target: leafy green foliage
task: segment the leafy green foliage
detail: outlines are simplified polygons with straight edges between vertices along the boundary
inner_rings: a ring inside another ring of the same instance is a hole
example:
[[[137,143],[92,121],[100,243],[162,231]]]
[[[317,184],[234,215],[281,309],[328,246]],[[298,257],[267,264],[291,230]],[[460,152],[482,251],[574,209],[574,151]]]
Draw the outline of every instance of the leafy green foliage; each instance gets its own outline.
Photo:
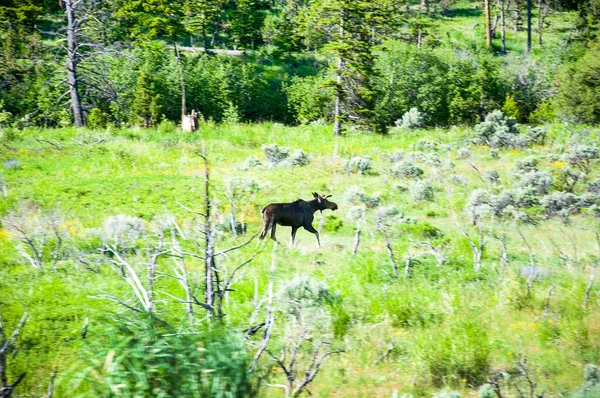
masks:
[[[241,397],[254,396],[256,391],[247,372],[248,362],[245,350],[239,337],[222,328],[216,327],[198,334],[181,334],[147,320],[134,323],[125,322],[113,326],[107,330],[105,343],[100,346],[89,346],[89,357],[85,360],[89,365],[84,374],[94,391],[94,396],[108,397],[117,395],[126,397],[155,395],[201,397]]]

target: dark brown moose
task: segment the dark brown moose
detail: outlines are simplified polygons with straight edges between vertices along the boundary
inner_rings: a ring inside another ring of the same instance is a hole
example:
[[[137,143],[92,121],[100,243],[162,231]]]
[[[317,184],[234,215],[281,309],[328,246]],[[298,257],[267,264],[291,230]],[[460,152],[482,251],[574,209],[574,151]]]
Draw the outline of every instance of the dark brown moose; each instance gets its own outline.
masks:
[[[264,239],[270,228],[271,232],[271,239],[279,243],[276,238],[275,233],[277,224],[292,227],[291,238],[291,245],[293,246],[294,241],[297,230],[301,227],[310,232],[316,235],[319,248],[320,246],[319,233],[312,225],[314,218],[314,213],[319,210],[322,211],[328,209],[335,211],[339,206],[335,203],[327,200],[331,195],[323,196],[313,192],[314,199],[310,201],[306,201],[299,199],[291,203],[273,203],[268,205],[262,210],[263,218],[263,228],[259,237],[260,241]]]

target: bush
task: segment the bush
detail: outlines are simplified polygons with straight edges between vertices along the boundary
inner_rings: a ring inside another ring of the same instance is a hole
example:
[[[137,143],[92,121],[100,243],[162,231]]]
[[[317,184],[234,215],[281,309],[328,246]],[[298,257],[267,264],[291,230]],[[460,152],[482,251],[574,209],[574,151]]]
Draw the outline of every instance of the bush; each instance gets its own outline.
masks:
[[[512,147],[520,146],[520,142],[518,138],[520,131],[519,126],[514,118],[505,116],[501,111],[497,110],[490,113],[486,116],[485,121],[475,126],[476,140],[479,144],[487,145],[493,148]]]
[[[308,276],[298,276],[283,286],[278,296],[282,303],[283,309],[289,313],[296,314],[299,309],[308,309],[314,307],[319,307],[334,302],[334,297],[329,288],[326,284]]]
[[[84,376],[90,383],[95,396],[157,396],[186,397],[205,396],[225,398],[255,396],[257,392],[252,384],[251,377],[247,370],[249,364],[244,345],[240,338],[223,328],[216,328],[196,334],[183,334],[148,320],[143,320],[136,322],[123,322],[104,333],[105,337],[97,348],[92,348],[86,359],[90,364]]]
[[[415,149],[421,151],[435,151],[438,149],[438,145],[435,141],[423,140],[419,140],[415,146]]]
[[[291,156],[284,162],[289,163],[290,166],[295,167],[300,167],[308,165],[310,162],[304,151],[300,149],[299,149],[295,151],[291,154]]]
[[[327,120],[334,97],[333,88],[324,86],[328,76],[323,75],[315,76],[300,77],[296,76],[292,78],[290,84],[284,86],[284,91],[287,95],[289,107],[298,122],[302,124],[308,124],[322,120]]]
[[[4,163],[4,168],[6,169],[13,170],[17,170],[21,168],[21,164],[19,160],[17,160],[11,159],[13,160],[9,160]]]
[[[350,186],[345,195],[348,201],[356,205],[363,204],[370,208],[377,207],[379,204],[381,199],[378,193],[374,193],[372,196],[368,196],[363,188],[355,186]]]
[[[273,165],[277,165],[285,160],[289,157],[289,148],[284,147],[280,147],[276,144],[271,144],[267,145],[263,145],[262,149],[268,161]]]
[[[372,167],[371,163],[371,159],[367,157],[353,157],[348,161],[344,161],[342,167],[346,172],[351,173],[357,173],[361,175],[369,171]]]
[[[334,232],[339,230],[343,225],[343,221],[338,217],[330,214],[331,215],[326,216],[324,222],[323,226],[327,231]]]
[[[487,169],[484,173],[484,178],[487,182],[491,184],[495,184],[499,182],[500,178],[500,177],[499,173],[495,170],[491,169]]]
[[[92,108],[89,113],[87,119],[87,126],[93,129],[98,129],[105,128],[106,126],[106,120],[102,112],[99,108]]]
[[[395,125],[403,129],[411,129],[423,127],[425,124],[425,119],[423,114],[416,108],[411,108],[410,110],[403,114],[402,118],[396,121]]]
[[[530,208],[535,206],[539,206],[541,203],[541,198],[537,189],[528,188],[530,189],[518,189],[514,191],[515,195],[514,194],[515,200],[515,205],[520,208]]]
[[[403,161],[403,162],[393,165],[390,169],[391,174],[396,177],[419,179],[425,172],[420,168],[409,161]]]
[[[600,194],[600,179],[594,179],[588,183],[588,187],[589,191],[595,194]]]
[[[257,157],[253,156],[250,156],[241,164],[240,169],[245,170],[261,166],[261,162]]]
[[[467,148],[463,147],[458,150],[457,157],[460,159],[467,159],[471,158],[472,154],[470,150]]]
[[[520,175],[519,186],[526,189],[534,189],[541,195],[547,194],[551,186],[553,181],[552,176],[549,172],[543,171],[530,171]]]
[[[569,150],[567,154],[564,155],[564,160],[573,166],[578,168],[585,173],[589,173],[591,161],[600,158],[600,152],[598,148],[594,146],[584,145],[576,145]]]
[[[410,193],[414,200],[421,201],[434,201],[434,189],[431,184],[426,182],[416,181],[410,187]]]
[[[538,170],[537,165],[538,167],[538,159],[534,157],[526,157],[526,158],[518,160],[517,161],[515,165],[516,169],[518,173],[522,173],[527,172],[534,171]]]
[[[490,342],[486,330],[478,323],[474,321],[462,321],[445,330],[433,331],[424,335],[422,341],[418,342],[418,349],[421,356],[428,368],[434,385],[441,386],[445,384],[458,385],[461,379],[465,379],[467,384],[474,385],[479,385],[488,379],[490,365]]]
[[[535,127],[529,126],[526,133],[527,139],[530,144],[544,145],[547,134],[547,131],[545,127],[537,126]]]
[[[495,398],[497,397],[496,393],[494,389],[491,385],[486,383],[482,385],[479,389],[479,398]]]
[[[575,195],[571,193],[559,192],[553,192],[553,193],[545,197],[542,202],[542,206],[546,211],[548,215],[556,215],[567,216],[578,211],[579,211],[578,202],[579,204],[579,198]]]

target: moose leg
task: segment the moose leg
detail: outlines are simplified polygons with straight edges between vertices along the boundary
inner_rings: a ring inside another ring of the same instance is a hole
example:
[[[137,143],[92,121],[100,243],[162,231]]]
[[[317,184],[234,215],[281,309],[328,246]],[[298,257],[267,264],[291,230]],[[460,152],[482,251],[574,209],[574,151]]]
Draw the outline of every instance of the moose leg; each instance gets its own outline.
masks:
[[[291,238],[290,247],[292,247],[294,246],[295,236],[297,231],[299,227],[292,227]]]
[[[320,247],[320,243],[319,234],[317,230],[310,224],[307,225],[303,227],[309,232],[314,233],[317,239],[319,249]]]
[[[270,230],[271,228],[271,239],[278,243],[279,244],[278,240],[276,238],[276,225],[278,225],[274,222],[272,222],[271,225]]]

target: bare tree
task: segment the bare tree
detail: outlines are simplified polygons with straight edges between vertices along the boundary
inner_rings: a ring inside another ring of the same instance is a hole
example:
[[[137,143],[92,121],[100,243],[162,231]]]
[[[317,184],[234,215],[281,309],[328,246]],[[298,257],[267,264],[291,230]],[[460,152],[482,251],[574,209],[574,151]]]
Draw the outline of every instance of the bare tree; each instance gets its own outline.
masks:
[[[477,234],[477,238],[475,239],[471,237],[471,235],[456,222],[456,225],[461,233],[467,240],[472,251],[473,255],[474,270],[479,271],[481,267],[482,263],[482,258],[485,247],[485,237],[486,231],[483,226],[481,221],[476,222]]]
[[[61,226],[64,220],[60,212],[57,210],[51,213],[44,212],[40,206],[30,203],[25,203],[17,210],[8,213],[2,220],[3,224],[10,235],[20,256],[30,265],[42,273],[46,264],[44,257],[52,256],[51,269],[54,272],[61,256],[63,246],[68,236],[63,230]],[[53,242],[49,240],[53,238]]]
[[[303,372],[299,369],[302,362],[298,361],[299,353],[304,343],[309,341],[309,335],[306,329],[303,328],[297,340],[290,344],[290,347],[284,346],[277,357],[271,351],[267,350],[267,352],[283,372],[286,378],[286,385],[278,385],[268,384],[269,386],[280,387],[284,389],[286,397],[296,397],[303,393],[319,372],[324,359],[330,355],[344,352],[344,350],[323,350],[323,348],[331,345],[326,341],[321,341],[313,348],[308,365]]]
[[[6,398],[10,397],[14,390],[21,381],[25,377],[26,373],[20,374],[13,382],[9,384],[7,376],[7,355],[10,349],[13,348],[21,329],[25,323],[27,318],[27,313],[25,313],[9,338],[7,340],[1,317],[0,320],[0,398]]]

